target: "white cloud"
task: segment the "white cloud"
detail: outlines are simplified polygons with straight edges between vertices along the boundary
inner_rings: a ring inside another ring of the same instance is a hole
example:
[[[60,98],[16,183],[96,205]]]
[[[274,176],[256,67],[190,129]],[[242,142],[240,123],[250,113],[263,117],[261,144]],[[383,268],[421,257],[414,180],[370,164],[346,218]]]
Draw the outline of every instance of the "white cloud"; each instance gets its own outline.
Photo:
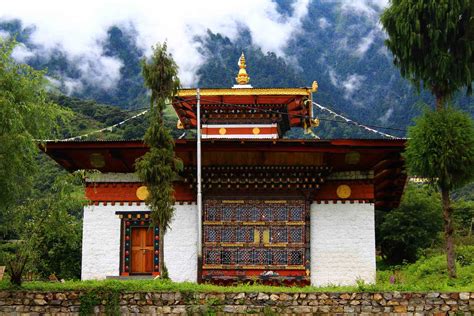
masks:
[[[24,44],[18,43],[15,47],[12,52],[12,56],[17,62],[22,63],[26,62],[28,59],[34,56],[34,52],[30,51]]]
[[[64,88],[67,95],[71,95],[73,92],[77,92],[82,90],[83,89],[83,85],[81,81],[76,79],[67,78],[63,80],[62,84]]]
[[[325,29],[330,26],[331,26],[331,25],[327,19],[323,17],[318,19],[319,26],[321,29]]]
[[[77,79],[73,79],[65,77],[59,79],[54,77],[49,76],[45,76],[49,83],[50,84],[46,87],[51,91],[55,91],[61,89],[65,94],[70,95],[74,92],[78,92],[82,90],[83,89],[83,85],[81,81]]]
[[[361,88],[362,84],[366,77],[358,74],[351,74],[347,75],[345,79],[343,79],[336,73],[332,67],[328,67],[328,73],[331,84],[337,88],[342,89],[344,94],[344,99],[348,99],[352,98],[354,93]]]
[[[359,44],[356,50],[355,49],[355,54],[360,57],[363,57],[366,52],[374,42],[376,36],[376,32],[373,30],[369,32],[367,36],[363,37],[359,43]]]
[[[379,12],[387,6],[388,6],[388,0],[343,0],[341,3],[342,10],[347,12],[360,14],[362,15],[366,15],[370,17],[374,17],[374,16],[378,17]]]
[[[346,26],[346,36],[341,38],[339,41],[338,49],[346,51],[359,58],[364,57],[365,53],[374,45],[379,45],[380,41],[377,40],[386,38],[386,35],[380,22],[380,14],[389,4],[388,0],[329,0],[329,2],[338,4],[342,13],[348,16],[358,15],[365,22],[361,23],[359,22]],[[356,36],[359,37],[355,44]]]
[[[333,85],[336,87],[339,87],[339,81],[336,73],[330,66],[329,69],[329,77],[332,84]]]
[[[9,38],[10,36],[11,35],[7,32],[0,30],[0,39],[4,39],[4,40]]]
[[[55,87],[59,87],[61,84],[60,80],[57,79],[53,77],[46,75],[45,78],[49,81],[50,85],[54,86]]]
[[[378,118],[379,121],[384,124],[387,124],[392,115],[394,111],[394,109],[393,108],[389,108],[384,114],[384,115]]]
[[[79,58],[76,63],[77,63],[78,67],[82,74],[82,79],[90,83],[94,83],[98,85],[105,90],[114,88],[115,84],[117,80],[120,76],[120,69],[122,66],[122,62],[115,58],[104,56],[97,54],[95,58]]]
[[[360,75],[356,74],[351,74],[342,82],[342,86],[345,92],[345,98],[349,98],[361,87],[364,80],[365,80],[365,76]]]
[[[26,25],[36,25],[36,30],[30,37],[35,44],[42,45],[44,54],[59,47],[68,53],[68,59],[84,61],[81,67],[84,76],[100,77],[99,72],[108,72],[105,76],[106,86],[111,87],[111,82],[117,79],[117,61],[109,57],[104,58],[99,43],[106,38],[106,30],[113,25],[133,25],[138,34],[137,44],[149,54],[153,44],[167,40],[170,49],[180,68],[180,76],[184,85],[193,85],[197,79],[195,73],[204,60],[198,51],[198,44],[195,40],[196,36],[205,36],[208,29],[220,33],[233,39],[238,35],[238,29],[243,26],[248,28],[254,43],[261,47],[263,51],[273,51],[281,56],[288,41],[294,33],[300,31],[302,18],[307,14],[309,0],[295,0],[293,4],[293,13],[289,16],[279,13],[276,4],[270,0],[213,1],[209,0],[195,1],[177,0],[171,1],[87,0],[79,1],[45,0],[41,1],[18,0],[2,2],[0,20],[19,18]],[[110,66],[111,70],[103,69]]]

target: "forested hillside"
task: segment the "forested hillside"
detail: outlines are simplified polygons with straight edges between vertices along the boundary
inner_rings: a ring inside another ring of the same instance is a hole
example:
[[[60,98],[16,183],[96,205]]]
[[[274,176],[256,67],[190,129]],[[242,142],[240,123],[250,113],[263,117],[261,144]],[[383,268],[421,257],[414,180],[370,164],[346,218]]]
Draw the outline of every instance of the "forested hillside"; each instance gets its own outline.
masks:
[[[314,79],[319,82],[319,92],[314,96],[317,102],[364,124],[390,127],[403,130],[381,130],[397,136],[405,136],[404,131],[416,114],[420,112],[423,103],[433,104],[431,96],[423,90],[419,93],[404,80],[392,63],[392,57],[383,44],[385,37],[378,20],[381,9],[374,5],[368,7],[367,12],[358,12],[356,7],[346,3],[319,1],[311,1],[308,13],[303,19],[301,29],[295,33],[281,54],[263,51],[243,25],[233,40],[211,30],[204,36],[194,38],[204,62],[197,70],[199,81],[195,84],[201,87],[229,87],[233,85],[237,67],[236,62],[242,50],[246,53],[251,83],[254,87],[268,87],[309,86]],[[120,78],[112,87],[99,84],[90,77],[85,79],[81,71],[90,65],[80,58],[71,58],[59,47],[45,54],[33,53],[42,51],[30,40],[35,31],[34,26],[24,26],[20,20],[0,21],[0,31],[8,33],[25,45],[23,53],[18,53],[19,58],[38,69],[46,69],[51,81],[64,93],[82,99],[91,99],[97,102],[114,105],[124,109],[135,109],[147,106],[147,97],[140,71],[140,60],[144,55],[144,51],[137,43],[137,34],[133,27],[113,26],[108,29],[106,37],[101,43],[104,55],[121,61]],[[316,131],[320,137],[378,137],[357,128],[348,128],[347,124],[326,122]],[[464,109],[474,114],[472,99],[461,93],[454,101]],[[277,0],[282,17],[290,16],[293,9],[289,1]],[[317,111],[317,115],[324,119],[334,119],[329,115]],[[139,133],[128,131],[126,137],[136,137]],[[303,136],[299,131],[293,131],[289,136]],[[114,120],[110,118],[106,125]]]

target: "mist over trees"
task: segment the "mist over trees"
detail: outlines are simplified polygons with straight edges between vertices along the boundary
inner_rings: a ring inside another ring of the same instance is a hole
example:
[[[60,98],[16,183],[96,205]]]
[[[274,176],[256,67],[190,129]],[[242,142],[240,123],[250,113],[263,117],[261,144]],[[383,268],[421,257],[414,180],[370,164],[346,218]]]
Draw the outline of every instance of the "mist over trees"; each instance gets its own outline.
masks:
[[[406,127],[412,124],[412,118],[421,113],[420,103],[432,103],[433,97],[426,91],[422,90],[420,95],[401,75],[392,62],[392,56],[383,43],[386,37],[377,25],[382,8],[375,6],[369,7],[367,12],[355,10],[355,4],[342,5],[341,3],[313,1],[308,8],[308,13],[302,20],[301,28],[290,38],[284,51],[285,56],[262,50],[248,29],[242,27],[235,38],[231,39],[210,29],[206,35],[195,38],[203,63],[197,69],[198,82],[193,85],[201,87],[231,87],[237,68],[236,64],[242,50],[246,53],[251,84],[256,87],[309,86],[314,79],[319,82],[319,92],[314,96],[316,101],[362,123],[396,128],[401,130],[382,130],[400,136],[405,136]],[[120,78],[115,87],[106,89],[82,80],[77,63],[68,59],[63,51],[53,51],[50,59],[33,56],[25,61],[37,68],[48,68],[48,75],[57,81],[63,91],[79,98],[91,98],[100,103],[110,104],[129,109],[146,107],[148,103],[138,63],[145,52],[136,45],[137,31],[132,28],[117,25],[109,28],[102,43],[105,56],[114,58],[121,63]],[[323,137],[375,137],[371,134],[355,129],[347,129],[347,125],[328,123],[321,126],[315,133]],[[28,40],[34,30],[18,21],[2,21],[0,29],[16,35],[18,40],[25,43],[27,48],[33,45]],[[453,98],[455,103],[473,115],[472,97],[467,97],[462,91]],[[278,9],[283,16],[291,16],[292,8],[287,1],[277,1]]]

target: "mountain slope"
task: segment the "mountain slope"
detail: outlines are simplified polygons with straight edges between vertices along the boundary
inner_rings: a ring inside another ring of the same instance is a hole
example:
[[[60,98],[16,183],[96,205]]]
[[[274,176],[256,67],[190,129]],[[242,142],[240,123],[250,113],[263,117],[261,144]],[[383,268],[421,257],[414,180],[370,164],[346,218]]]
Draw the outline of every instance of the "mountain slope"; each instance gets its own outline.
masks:
[[[383,44],[385,36],[378,22],[378,18],[381,9],[370,1],[362,11],[357,1],[311,1],[307,15],[303,19],[301,26],[288,43],[283,56],[278,56],[273,52],[262,51],[251,35],[250,31],[243,26],[232,40],[211,30],[204,36],[195,39],[204,61],[197,70],[199,87],[231,87],[237,72],[237,60],[243,50],[246,54],[251,84],[255,87],[309,86],[314,79],[319,82],[319,92],[314,96],[317,102],[364,124],[389,127],[402,130],[381,130],[397,136],[404,136],[406,127],[412,123],[412,118],[419,114],[423,103],[433,104],[433,99],[425,90],[420,93],[400,76],[398,69],[392,65],[392,57]],[[51,79],[62,91],[75,97],[90,99],[128,109],[136,109],[147,105],[147,96],[140,70],[140,62],[145,52],[137,46],[137,33],[132,26],[113,26],[108,29],[106,38],[101,43],[104,55],[120,62],[120,79],[112,86],[103,85],[102,79],[84,78],[83,67],[93,67],[79,58],[72,58],[59,48],[46,53],[30,41],[35,28],[23,26],[20,21],[2,21],[0,25],[0,31],[16,34],[18,41],[24,43],[25,48],[38,54],[23,53],[24,60],[36,68],[46,68]],[[345,124],[324,121],[317,133],[323,137],[370,137],[375,136],[356,128],[348,128]],[[473,100],[460,93],[453,102],[470,113],[474,113]],[[275,0],[284,18],[292,14],[292,1]],[[333,119],[330,115],[317,111],[317,115],[326,119]],[[106,74],[97,74],[97,78],[106,78]]]

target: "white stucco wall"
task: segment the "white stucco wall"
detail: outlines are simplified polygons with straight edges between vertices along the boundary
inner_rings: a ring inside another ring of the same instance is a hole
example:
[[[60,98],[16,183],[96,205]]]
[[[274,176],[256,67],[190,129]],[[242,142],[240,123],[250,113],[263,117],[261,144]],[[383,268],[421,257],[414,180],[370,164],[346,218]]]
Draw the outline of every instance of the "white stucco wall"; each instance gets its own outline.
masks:
[[[310,226],[311,242],[310,246],[311,262],[311,284],[315,286],[331,285],[347,285],[354,284],[360,279],[367,283],[374,283],[376,271],[375,252],[375,238],[374,205],[369,203],[339,204],[320,204],[312,203],[311,208]]]
[[[120,254],[120,218],[114,213],[117,211],[145,211],[149,209],[144,205],[127,205],[121,206],[117,204],[113,205],[109,204],[105,205],[92,205],[84,207],[82,251],[82,268],[81,277],[83,280],[92,279],[103,279],[107,276],[119,276]]]
[[[118,265],[120,240],[120,221],[114,213],[116,208],[107,206],[97,206],[91,205],[84,208],[83,229],[81,278],[84,280],[89,279],[98,279],[105,278],[106,275],[118,275],[119,263]]]
[[[109,276],[118,276],[120,261],[120,218],[114,213],[118,211],[129,212],[141,212],[150,210],[143,203],[139,205],[109,205],[85,206],[84,211],[82,257],[82,279],[103,279]],[[164,242],[165,260],[170,277],[174,281],[197,281],[197,210],[196,205],[176,205],[174,217],[166,235]]]
[[[173,219],[169,229],[167,231],[164,240],[164,253],[166,266],[170,277],[173,281],[178,282],[188,281],[193,282],[197,282],[197,236],[198,232],[197,221],[197,205],[176,205]]]

